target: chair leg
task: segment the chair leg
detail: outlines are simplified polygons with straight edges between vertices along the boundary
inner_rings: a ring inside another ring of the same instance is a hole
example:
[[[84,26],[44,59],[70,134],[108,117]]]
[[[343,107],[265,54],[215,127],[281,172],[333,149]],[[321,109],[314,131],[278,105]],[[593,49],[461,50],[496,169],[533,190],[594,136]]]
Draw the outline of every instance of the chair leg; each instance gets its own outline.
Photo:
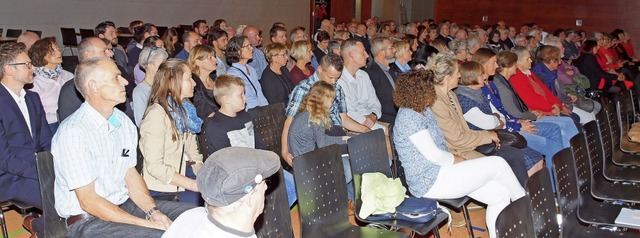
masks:
[[[8,238],[8,234],[6,221],[5,219],[4,212],[0,206],[0,220],[2,228],[2,234],[4,238]]]
[[[466,226],[468,231],[469,235],[470,238],[475,238],[473,231],[473,227],[470,220],[470,217],[467,206],[465,205],[463,205],[462,208],[464,217],[465,217]]]
[[[433,234],[435,238],[440,238],[439,229],[439,228],[437,225],[433,230]]]

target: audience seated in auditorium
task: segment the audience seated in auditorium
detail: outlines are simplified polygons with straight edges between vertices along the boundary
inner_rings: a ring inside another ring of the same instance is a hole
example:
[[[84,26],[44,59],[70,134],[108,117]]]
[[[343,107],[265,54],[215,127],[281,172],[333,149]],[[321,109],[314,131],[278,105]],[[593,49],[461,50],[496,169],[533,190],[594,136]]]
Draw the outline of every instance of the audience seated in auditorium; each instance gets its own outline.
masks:
[[[155,80],[156,74],[161,64],[167,60],[168,56],[167,52],[160,48],[155,48],[147,46],[143,48],[139,62],[139,67],[145,70],[145,74],[143,79],[135,88],[133,92],[132,102],[132,106],[134,114],[134,121],[136,126],[140,127],[140,125],[147,109],[153,85]]]
[[[372,130],[385,127],[377,123],[378,119],[382,116],[381,108],[381,104],[376,95],[376,92],[369,77],[368,73],[359,68],[366,67],[366,61],[368,57],[363,44],[354,39],[345,41],[341,46],[341,55],[344,62],[344,69],[340,78],[337,83],[343,90],[347,107],[347,115],[354,120],[364,126]],[[372,42],[372,51],[375,48]]]
[[[190,204],[165,201],[155,201],[150,195],[144,180],[135,168],[136,163],[138,134],[135,124],[121,111],[113,107],[126,101],[124,87],[127,83],[112,60],[105,57],[82,60],[76,71],[76,82],[78,89],[86,100],[79,109],[62,123],[52,142],[52,151],[56,178],[54,187],[55,193],[55,206],[59,216],[66,219],[68,237],[98,237],[107,234],[114,237],[137,236],[160,236],[181,213],[194,207]]]
[[[449,152],[443,133],[439,127],[439,123],[430,108],[437,101],[435,88],[439,81],[457,77],[457,69],[452,70],[455,76],[449,76],[445,79],[434,77],[432,71],[416,69],[399,76],[396,91],[394,95],[394,102],[400,107],[394,128],[393,138],[398,154],[405,172],[409,191],[416,197],[426,197],[436,199],[446,199],[467,196],[487,205],[486,222],[490,237],[495,237],[495,221],[500,211],[511,202],[526,194],[509,166],[503,159],[497,156],[480,157],[475,159],[468,159],[453,152]],[[450,62],[456,64],[452,56]]]
[[[79,108],[84,101],[84,98],[75,85],[75,79],[67,82],[62,86],[58,100],[58,121],[62,122]],[[96,57],[112,57],[113,53],[104,41],[96,37],[90,37],[82,40],[78,46],[78,59],[80,63]],[[127,98],[127,102],[118,104],[115,106],[122,111],[133,121],[134,119],[133,111],[130,104],[130,100]],[[122,76],[126,79],[131,76],[126,75],[126,70],[119,68]],[[125,85],[125,90],[128,90],[129,85]]]
[[[263,39],[261,35],[261,31],[257,27],[253,26],[246,26],[241,34],[247,38],[253,49],[252,53],[253,57],[248,64],[254,68],[258,78],[261,76],[263,71],[268,67],[268,63],[265,56],[264,52],[259,48],[262,47]]]
[[[199,191],[195,180],[197,171],[202,167],[203,157],[198,150],[197,135],[201,130],[203,120],[198,117],[195,106],[191,102],[189,98],[193,97],[195,83],[191,76],[191,71],[184,61],[176,59],[172,59],[162,63],[159,67],[153,84],[148,108],[144,115],[140,127],[140,136],[139,147],[144,159],[142,174],[152,197],[157,200],[176,201],[197,205],[201,205]]]
[[[289,96],[292,91],[294,86],[292,82],[290,74],[286,67],[289,54],[285,44],[279,43],[272,43],[265,47],[265,51],[266,57],[269,62],[269,66],[264,70],[260,80],[262,91],[269,104],[281,103],[286,104],[289,100]]]
[[[27,53],[26,46],[22,43],[5,43],[0,45],[0,93],[0,97],[3,102],[0,106],[0,145],[3,149],[0,155],[0,185],[4,191],[0,195],[0,201],[15,200],[33,206],[42,210],[42,203],[36,165],[36,153],[50,150],[52,134],[47,123],[47,116],[40,98],[37,93],[25,90],[24,85],[34,82],[34,67]],[[34,238],[37,232],[39,237],[44,237],[44,218],[35,219],[33,215],[24,217],[23,224]],[[43,47],[50,48],[52,39],[55,43],[54,37],[47,40],[42,40]]]
[[[175,58],[181,59],[185,61],[187,61],[192,48],[198,45],[201,45],[201,38],[198,34],[193,31],[185,31],[182,36],[181,38],[183,45],[183,46],[182,50],[175,55]]]
[[[476,147],[499,142],[496,132],[492,131],[479,131],[470,129],[464,118],[461,105],[453,89],[458,86],[459,72],[459,67],[457,61],[453,55],[449,53],[439,53],[429,57],[426,68],[432,70],[434,74],[436,99],[432,106],[432,110],[443,133],[447,146],[452,153],[469,159],[473,159],[485,156],[476,150]],[[511,167],[521,184],[525,183],[527,176],[527,170],[525,165],[524,156],[522,151],[513,147],[504,145],[496,148],[497,150],[490,151],[488,155],[498,155],[503,157]]]
[[[63,69],[61,65],[63,61],[61,52],[54,37],[47,37],[35,42],[28,52],[34,70],[33,87],[31,91],[36,92],[39,96],[46,113],[46,119],[52,134],[54,135],[59,125],[57,114],[58,106],[58,100],[62,86],[67,82],[73,79],[73,74]]]
[[[372,40],[372,52],[374,61],[367,66],[364,71],[368,74],[371,84],[374,88],[377,99],[381,106],[381,113],[379,120],[386,123],[394,123],[397,112],[397,108],[394,104],[392,95],[395,88],[395,83],[397,74],[390,72],[390,65],[395,65],[394,62],[397,62],[395,58],[396,51],[388,37],[377,37]],[[405,42],[405,53],[410,55],[407,44]],[[367,80],[364,77],[356,80]],[[405,66],[408,66],[408,62],[405,60]],[[356,71],[356,78],[358,73]],[[349,108],[349,102],[347,104]]]
[[[314,69],[310,64],[313,54],[312,47],[313,47],[311,43],[305,40],[301,40],[293,43],[291,50],[291,56],[296,62],[294,67],[290,70],[291,80],[293,85],[297,85],[303,80],[308,78],[315,73]]]
[[[205,202],[204,207],[199,207],[186,211],[176,219],[162,237],[170,238],[177,237],[232,237],[236,236],[249,237],[256,237],[253,224],[265,208],[265,192],[268,186],[277,186],[275,185],[268,185],[265,179],[270,177],[277,172],[280,167],[279,158],[274,152],[244,148],[227,148],[212,155],[202,168],[197,179],[197,183],[202,192],[202,197]]]
[[[588,40],[583,43],[582,50],[579,57],[573,62],[574,64],[589,80],[591,90],[600,90],[613,95],[618,94],[622,89],[627,90],[624,84],[625,78],[624,74],[620,73],[612,73],[602,69],[599,64],[596,55],[599,47],[595,40]]]
[[[117,28],[115,24],[111,21],[105,21],[98,24],[94,29],[94,34],[99,38],[104,39],[108,39],[113,48],[112,49],[114,54],[113,58],[117,65],[121,68],[128,69],[128,60],[127,55],[123,47],[118,44]],[[127,71],[128,74],[132,74],[134,72]]]
[[[227,59],[227,64],[232,66],[228,69],[227,74],[241,78],[245,84],[246,108],[247,110],[255,107],[268,105],[268,102],[264,96],[259,80],[261,76],[252,65],[248,64],[249,60],[252,60],[255,55],[254,51],[256,50],[246,36],[237,36],[232,38],[231,38],[228,44],[226,53]]]
[[[195,106],[198,117],[204,120],[205,119],[212,116],[219,110],[219,108],[214,99],[213,86],[215,78],[211,76],[212,72],[216,70],[218,67],[215,50],[211,46],[203,45],[198,45],[192,48],[191,53],[187,62],[192,72],[192,77],[196,84],[194,94],[192,101]]]

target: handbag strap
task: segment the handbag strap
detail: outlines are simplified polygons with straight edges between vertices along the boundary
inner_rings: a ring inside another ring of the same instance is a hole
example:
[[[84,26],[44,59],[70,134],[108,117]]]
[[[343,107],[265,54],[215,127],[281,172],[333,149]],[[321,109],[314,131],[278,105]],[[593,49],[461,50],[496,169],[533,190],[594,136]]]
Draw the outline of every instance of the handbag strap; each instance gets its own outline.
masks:
[[[178,168],[179,168],[178,174],[181,174],[182,170],[182,166],[184,162],[184,158],[186,133],[183,133],[182,140],[182,146],[181,153],[180,164]],[[177,186],[176,189],[176,196],[179,192],[179,186]],[[177,201],[177,197],[176,197],[176,201]]]
[[[250,84],[254,90],[257,96],[258,92],[256,88],[251,80],[251,78],[241,69],[237,67],[233,66],[231,66],[231,67],[236,69],[240,71],[247,79],[247,80]]]

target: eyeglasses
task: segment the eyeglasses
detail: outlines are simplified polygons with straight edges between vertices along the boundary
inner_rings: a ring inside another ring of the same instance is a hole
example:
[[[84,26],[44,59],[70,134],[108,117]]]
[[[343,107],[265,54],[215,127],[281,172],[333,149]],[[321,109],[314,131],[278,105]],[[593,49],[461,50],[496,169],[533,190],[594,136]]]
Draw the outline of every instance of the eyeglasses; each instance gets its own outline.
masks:
[[[154,45],[155,46],[151,46],[148,54],[146,60],[148,61],[153,51],[157,50],[158,49],[160,48],[158,47]]]
[[[26,61],[28,62],[23,62],[17,63],[5,64],[8,65],[15,66],[26,65],[28,67],[32,67],[33,65],[31,61]]]
[[[288,54],[286,51],[285,53],[279,54],[275,54],[275,56],[280,56],[284,57],[288,56]]]
[[[253,47],[250,45],[252,44],[246,44],[248,45],[243,45],[241,48]]]

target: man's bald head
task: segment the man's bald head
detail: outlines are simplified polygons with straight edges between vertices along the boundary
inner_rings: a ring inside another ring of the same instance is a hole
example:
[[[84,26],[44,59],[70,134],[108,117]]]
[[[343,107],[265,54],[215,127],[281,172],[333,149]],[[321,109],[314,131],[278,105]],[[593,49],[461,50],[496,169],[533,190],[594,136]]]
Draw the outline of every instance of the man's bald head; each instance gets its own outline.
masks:
[[[18,38],[16,42],[25,44],[27,50],[31,48],[31,47],[36,41],[40,39],[40,38],[36,33],[28,31],[24,31]]]
[[[259,45],[260,43],[261,38],[259,29],[257,27],[253,26],[248,26],[246,27],[245,27],[242,33],[242,35],[247,37],[252,46],[255,47]]]

